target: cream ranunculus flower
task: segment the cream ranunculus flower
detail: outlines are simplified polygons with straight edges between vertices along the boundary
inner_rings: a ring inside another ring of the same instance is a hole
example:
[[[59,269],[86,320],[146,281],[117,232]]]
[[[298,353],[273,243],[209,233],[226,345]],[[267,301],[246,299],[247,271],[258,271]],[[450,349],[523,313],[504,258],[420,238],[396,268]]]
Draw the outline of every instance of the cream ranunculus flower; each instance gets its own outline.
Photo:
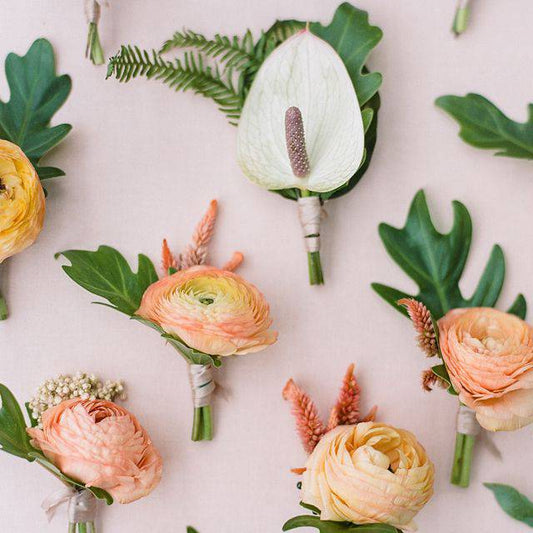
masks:
[[[518,317],[492,308],[453,309],[439,321],[440,345],[443,357],[453,385],[463,403],[475,411],[477,420],[483,428],[493,431],[518,429],[533,422],[533,328]]]
[[[35,169],[20,148],[11,142],[0,140],[0,264],[9,257],[21,251],[33,243],[42,229],[45,213],[45,200],[44,193]]]
[[[410,432],[381,423],[369,422],[355,425],[340,426],[324,435],[308,459],[302,485],[302,501],[318,508],[321,512],[321,520],[344,521],[360,524],[385,523],[403,530],[417,529],[412,519],[433,495],[434,468],[424,449]]]
[[[277,332],[270,329],[272,322],[267,301],[259,290],[239,276],[228,271],[206,266],[198,266],[179,271],[152,284],[144,293],[140,307],[136,314],[157,324],[167,333],[175,335],[190,347],[208,354],[224,356],[256,352],[262,350],[277,340]]]
[[[273,190],[296,188],[317,192],[327,192],[335,189],[346,183],[356,172],[363,158],[364,148],[364,131],[361,113],[356,93],[344,63],[336,52],[328,43],[306,30],[302,30],[287,40],[274,50],[261,66],[247,96],[239,123],[238,136],[238,161],[245,175],[252,181],[267,189]],[[303,165],[302,172],[295,172],[289,159],[286,132],[288,111],[300,110],[306,145],[301,150],[307,153],[308,164]]]

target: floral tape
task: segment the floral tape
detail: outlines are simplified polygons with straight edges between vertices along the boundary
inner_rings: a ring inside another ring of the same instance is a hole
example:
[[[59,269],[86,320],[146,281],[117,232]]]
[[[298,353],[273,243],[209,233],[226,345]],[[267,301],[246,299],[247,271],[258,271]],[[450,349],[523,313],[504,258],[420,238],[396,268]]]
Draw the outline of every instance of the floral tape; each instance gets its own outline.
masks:
[[[319,196],[298,197],[298,210],[299,218],[302,228],[307,252],[316,252],[320,250],[320,225],[323,214],[323,210]]]
[[[475,415],[475,411],[470,408],[466,406],[461,404],[459,407],[457,415],[457,431],[462,434],[467,435],[477,436],[481,431],[481,427],[477,421]]]
[[[212,374],[212,369],[211,365],[205,365],[191,364],[189,367],[189,373],[193,397],[194,408],[197,408],[207,406],[211,404],[211,398],[216,387]]]
[[[47,497],[40,505],[45,512],[49,521],[53,518],[55,512],[60,505],[68,503],[68,516],[71,523],[81,522],[81,523],[94,521],[96,516],[97,502],[93,494],[87,490],[78,491],[69,486],[65,486]]]

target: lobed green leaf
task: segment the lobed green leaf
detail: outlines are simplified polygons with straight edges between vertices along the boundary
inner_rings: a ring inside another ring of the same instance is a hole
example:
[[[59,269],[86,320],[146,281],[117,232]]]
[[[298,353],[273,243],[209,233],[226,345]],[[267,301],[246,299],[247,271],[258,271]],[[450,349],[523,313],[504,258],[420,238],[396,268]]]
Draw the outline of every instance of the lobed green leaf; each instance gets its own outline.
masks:
[[[528,105],[528,120],[523,123],[513,121],[509,118],[489,100],[478,94],[470,93],[463,97],[452,95],[441,96],[435,101],[436,105],[452,116],[460,125],[459,135],[464,141],[473,146],[484,149],[491,149],[497,151],[495,155],[527,159],[533,159],[533,104]]]
[[[411,295],[381,284],[371,284],[375,291],[388,302],[405,315],[405,310],[395,302],[400,298],[415,298],[426,305],[435,319],[439,319],[452,309],[477,306],[494,307],[502,290],[505,274],[505,264],[502,250],[498,245],[494,246],[487,264],[476,289],[470,298],[466,298],[462,295],[459,284],[468,257],[472,235],[472,224],[470,216],[465,206],[458,202],[453,202],[454,220],[451,232],[442,235],[434,227],[423,191],[419,191],[412,202],[406,224],[403,228],[395,228],[386,224],[379,224],[379,234],[390,256],[419,287],[418,295]],[[526,307],[525,299],[520,294],[511,308],[514,312],[525,315]]]
[[[108,246],[100,246],[97,251],[69,250],[56,254],[56,258],[62,254],[71,263],[62,267],[66,274],[75,282],[86,290],[107,300],[112,308],[131,316],[136,312],[140,305],[142,297],[147,287],[159,279],[154,266],[150,259],[142,254],[138,255],[138,272],[134,273],[125,258],[115,249]]]
[[[303,527],[312,527],[317,529],[321,533],[344,533],[348,532],[367,533],[401,533],[401,531],[391,525],[383,524],[371,524],[359,525],[346,522],[324,521],[317,516],[305,515],[301,515],[288,520],[284,525],[282,530],[287,531]]]
[[[38,164],[41,158],[60,142],[70,131],[72,127],[68,123],[51,127],[50,122],[54,115],[65,102],[70,92],[72,83],[68,75],[56,76],[56,72],[54,52],[50,42],[45,39],[37,39],[23,57],[12,53],[8,54],[5,64],[5,71],[10,93],[10,100],[6,103],[0,101],[0,138],[8,140],[18,145],[33,163],[39,175],[43,179],[64,175],[61,170],[51,167],[40,168]]]

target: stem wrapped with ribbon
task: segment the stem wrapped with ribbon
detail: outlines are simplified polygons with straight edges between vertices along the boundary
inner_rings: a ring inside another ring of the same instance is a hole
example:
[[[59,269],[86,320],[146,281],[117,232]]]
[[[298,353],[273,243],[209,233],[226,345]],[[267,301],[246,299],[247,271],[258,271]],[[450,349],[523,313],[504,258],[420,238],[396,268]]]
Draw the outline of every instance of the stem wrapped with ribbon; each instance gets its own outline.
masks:
[[[100,19],[102,6],[108,7],[108,3],[107,0],[84,0],[84,8],[86,19],[88,26],[88,35],[85,56],[91,60],[94,65],[102,65],[105,61],[104,52],[100,40],[98,26]]]
[[[212,368],[221,366],[224,357],[258,352],[277,341],[277,333],[271,329],[272,322],[268,302],[257,288],[233,272],[243,260],[243,255],[237,251],[221,269],[208,265],[208,246],[214,231],[218,203],[214,199],[194,232],[192,241],[180,255],[173,255],[165,239],[162,248],[162,276],[159,280],[152,262],[144,255],[139,255],[139,271],[134,275],[126,261],[118,251],[102,245],[96,252],[72,250],[61,253],[72,263],[63,270],[78,284],[94,293],[107,299],[113,307],[156,330],[188,363],[194,410],[192,437],[194,441],[211,439],[213,435],[212,411],[211,406],[215,388]],[[117,287],[115,292],[110,292],[109,286]]]

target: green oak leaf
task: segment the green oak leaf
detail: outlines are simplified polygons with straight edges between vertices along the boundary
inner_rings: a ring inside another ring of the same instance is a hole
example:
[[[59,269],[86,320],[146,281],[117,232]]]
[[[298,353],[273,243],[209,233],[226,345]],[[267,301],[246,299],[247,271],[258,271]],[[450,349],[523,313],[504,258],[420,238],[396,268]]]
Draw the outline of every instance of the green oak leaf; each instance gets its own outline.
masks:
[[[45,179],[65,175],[62,170],[52,167],[38,167],[41,158],[67,135],[73,127],[67,123],[51,127],[50,123],[53,116],[65,102],[70,92],[72,83],[68,75],[56,76],[54,51],[49,41],[45,39],[37,39],[32,45],[25,56],[19,56],[14,53],[8,54],[5,63],[5,72],[10,91],[10,100],[6,103],[0,101],[0,138],[13,142],[21,148],[35,167],[41,179]]]
[[[344,533],[348,532],[365,533],[401,533],[401,531],[391,525],[383,524],[371,524],[359,525],[345,522],[323,521],[317,516],[305,515],[301,515],[288,520],[284,525],[282,530],[287,531],[303,527],[312,527],[317,529],[321,533]]]
[[[8,388],[4,385],[0,383],[0,397],[1,401],[0,416],[0,449],[10,454],[32,461],[32,459],[29,454],[35,450],[30,443],[30,439],[26,431],[27,426],[20,406],[16,399]]]
[[[50,461],[39,451],[35,450],[28,454],[34,460],[55,476],[61,481],[78,489],[85,489],[90,491],[98,499],[104,500],[110,506],[113,502],[113,498],[108,492],[103,489],[96,487],[87,487],[82,483],[65,474]]]
[[[149,285],[159,280],[153,264],[149,258],[142,254],[138,255],[138,272],[134,273],[126,260],[117,250],[108,246],[100,246],[97,251],[71,250],[60,252],[55,257],[62,255],[72,263],[62,267],[66,274],[75,282],[86,290],[107,300],[112,308],[131,316],[136,312],[140,305],[143,294]]]
[[[495,155],[526,159],[533,159],[533,104],[528,105],[528,119],[525,123],[516,122],[507,117],[502,111],[486,98],[478,94],[471,93],[464,96],[446,95],[438,98],[435,103],[454,118],[460,125],[460,137],[469,144],[478,148],[498,150]]]
[[[492,491],[498,503],[503,510],[503,511],[516,520],[524,523],[533,528],[533,502],[514,488],[508,485],[491,483],[484,483],[485,487]]]
[[[431,367],[431,371],[438,377],[448,384],[448,388],[446,390],[451,394],[455,396],[458,395],[453,386],[447,369],[444,363]]]
[[[476,289],[470,298],[466,298],[462,295],[459,284],[468,257],[472,235],[472,224],[470,216],[465,206],[459,202],[453,202],[454,222],[451,231],[446,234],[439,233],[435,228],[431,219],[424,192],[420,190],[416,195],[411,205],[406,224],[403,228],[399,229],[383,223],[379,227],[379,234],[390,256],[419,287],[419,293],[414,295],[377,283],[372,284],[373,289],[384,299],[407,317],[407,311],[396,303],[400,298],[414,298],[424,303],[437,321],[451,309],[479,306],[494,307],[501,292],[505,275],[505,265],[503,253],[499,246],[495,245]],[[522,318],[525,318],[526,306],[524,297],[519,295],[510,310]]]
[[[356,8],[345,1],[338,7],[331,22],[328,26],[324,26],[317,22],[310,25],[311,32],[329,43],[337,52],[343,61],[351,78],[355,88],[360,106],[364,105],[376,94],[382,83],[382,73],[364,71],[364,67],[371,51],[382,40],[383,32],[379,27],[369,25],[368,12]]]

